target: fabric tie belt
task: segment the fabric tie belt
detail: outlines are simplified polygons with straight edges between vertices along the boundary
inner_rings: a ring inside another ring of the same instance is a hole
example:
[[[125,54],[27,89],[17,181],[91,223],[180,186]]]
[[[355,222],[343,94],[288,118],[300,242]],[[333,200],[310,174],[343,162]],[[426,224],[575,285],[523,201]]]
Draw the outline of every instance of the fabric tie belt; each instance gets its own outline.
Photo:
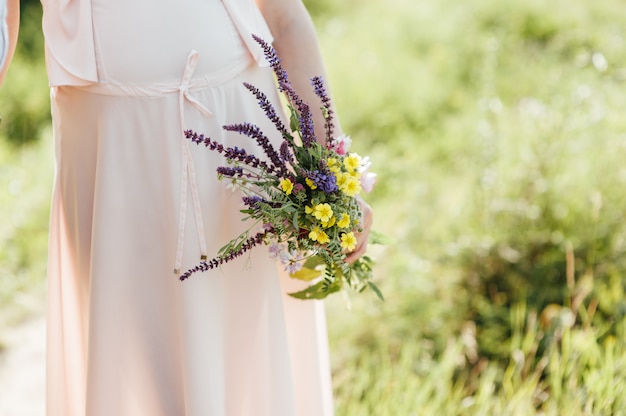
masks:
[[[180,275],[182,265],[189,193],[191,197],[200,252],[202,261],[207,259],[207,247],[204,224],[194,164],[189,146],[189,140],[183,135],[186,128],[184,113],[185,102],[192,104],[201,114],[210,119],[214,114],[199,101],[191,95],[191,91],[197,91],[223,83],[233,78],[250,65],[252,61],[242,62],[216,75],[198,78],[191,81],[198,62],[199,54],[193,49],[188,56],[180,84],[176,85],[158,84],[150,85],[104,84],[97,84],[77,88],[99,94],[121,96],[156,96],[160,95],[178,93],[178,100],[181,141],[181,172],[180,193],[176,256],[174,264],[174,274]]]
[[[181,271],[184,243],[184,238],[187,208],[187,198],[188,187],[191,191],[192,201],[201,256],[201,260],[206,260],[207,254],[205,232],[196,177],[195,172],[195,168],[189,147],[188,142],[183,132],[187,129],[184,117],[184,104],[186,100],[195,106],[201,113],[207,117],[214,115],[201,103],[190,95],[189,90],[190,82],[198,60],[198,55],[196,51],[192,51],[188,57],[183,76],[182,82],[179,88],[179,117],[182,129],[181,130],[182,137],[181,162],[182,169],[181,176],[181,189],[179,213],[178,238],[176,257],[174,268],[174,274],[179,275]]]

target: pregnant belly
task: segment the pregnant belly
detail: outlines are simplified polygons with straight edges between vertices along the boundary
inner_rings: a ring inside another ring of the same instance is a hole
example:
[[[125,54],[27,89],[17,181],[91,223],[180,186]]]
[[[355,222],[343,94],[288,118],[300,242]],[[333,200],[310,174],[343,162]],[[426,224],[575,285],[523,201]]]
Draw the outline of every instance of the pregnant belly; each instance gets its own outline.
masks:
[[[217,73],[251,59],[238,33],[220,0],[187,0],[181,1],[127,0],[94,0],[92,4],[93,20],[99,78],[102,83],[123,83],[146,84],[179,80],[187,58],[191,50],[196,50],[199,54],[198,64],[195,74],[200,75]]]

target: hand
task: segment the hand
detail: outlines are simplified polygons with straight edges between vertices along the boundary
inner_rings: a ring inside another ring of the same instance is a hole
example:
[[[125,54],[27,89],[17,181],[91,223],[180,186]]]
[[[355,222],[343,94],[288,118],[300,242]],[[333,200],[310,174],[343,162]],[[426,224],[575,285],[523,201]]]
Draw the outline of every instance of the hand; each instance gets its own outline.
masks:
[[[357,247],[347,256],[346,261],[347,263],[352,264],[366,252],[370,232],[373,221],[373,210],[367,203],[360,198],[358,200],[363,216],[361,225],[362,231],[354,233],[357,239]]]

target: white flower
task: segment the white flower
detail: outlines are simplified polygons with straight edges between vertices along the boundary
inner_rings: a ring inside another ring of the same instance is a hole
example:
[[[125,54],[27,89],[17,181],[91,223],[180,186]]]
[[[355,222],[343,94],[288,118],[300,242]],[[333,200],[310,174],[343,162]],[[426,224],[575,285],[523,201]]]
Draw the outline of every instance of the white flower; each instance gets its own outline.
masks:
[[[268,249],[270,258],[278,260],[284,266],[286,271],[292,274],[302,269],[303,265],[303,254],[298,252],[294,250],[289,251],[286,244],[274,242],[275,243],[270,244]]]
[[[371,192],[376,182],[377,177],[376,173],[370,172],[369,171],[371,164],[370,158],[367,156],[362,158],[362,162],[359,171],[361,174],[361,178],[360,178],[362,190],[366,192]]]
[[[303,265],[303,262],[296,259],[294,259],[285,265],[285,269],[288,273],[292,274],[302,269]]]
[[[376,182],[377,177],[376,173],[370,172],[368,172],[361,175],[361,187],[364,192],[371,192]]]
[[[281,254],[284,250],[283,246],[280,244],[275,242],[270,245],[268,249],[270,258],[274,259],[278,259],[281,255]]]

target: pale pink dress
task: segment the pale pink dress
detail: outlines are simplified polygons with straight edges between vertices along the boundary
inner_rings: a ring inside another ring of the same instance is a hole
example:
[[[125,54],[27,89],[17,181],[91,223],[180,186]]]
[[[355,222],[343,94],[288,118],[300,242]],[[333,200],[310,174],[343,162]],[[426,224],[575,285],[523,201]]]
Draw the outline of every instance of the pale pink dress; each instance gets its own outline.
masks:
[[[187,142],[182,136],[183,128],[192,128],[226,144],[253,148],[252,140],[220,129],[223,124],[247,121],[260,125],[265,132],[275,134],[253,97],[242,85],[243,80],[256,85],[277,101],[273,77],[251,39],[250,33],[271,36],[252,0],[195,0],[173,1],[137,0],[42,0],[57,162],[50,232],[48,316],[47,416],[324,416],[333,414],[324,310],[322,303],[294,300],[284,295],[298,284],[281,273],[263,247],[220,270],[196,275],[181,283],[173,273],[174,268],[186,269],[198,263],[202,254],[212,255],[247,224],[240,223],[240,198],[216,179],[215,168],[225,160],[203,148]]]

